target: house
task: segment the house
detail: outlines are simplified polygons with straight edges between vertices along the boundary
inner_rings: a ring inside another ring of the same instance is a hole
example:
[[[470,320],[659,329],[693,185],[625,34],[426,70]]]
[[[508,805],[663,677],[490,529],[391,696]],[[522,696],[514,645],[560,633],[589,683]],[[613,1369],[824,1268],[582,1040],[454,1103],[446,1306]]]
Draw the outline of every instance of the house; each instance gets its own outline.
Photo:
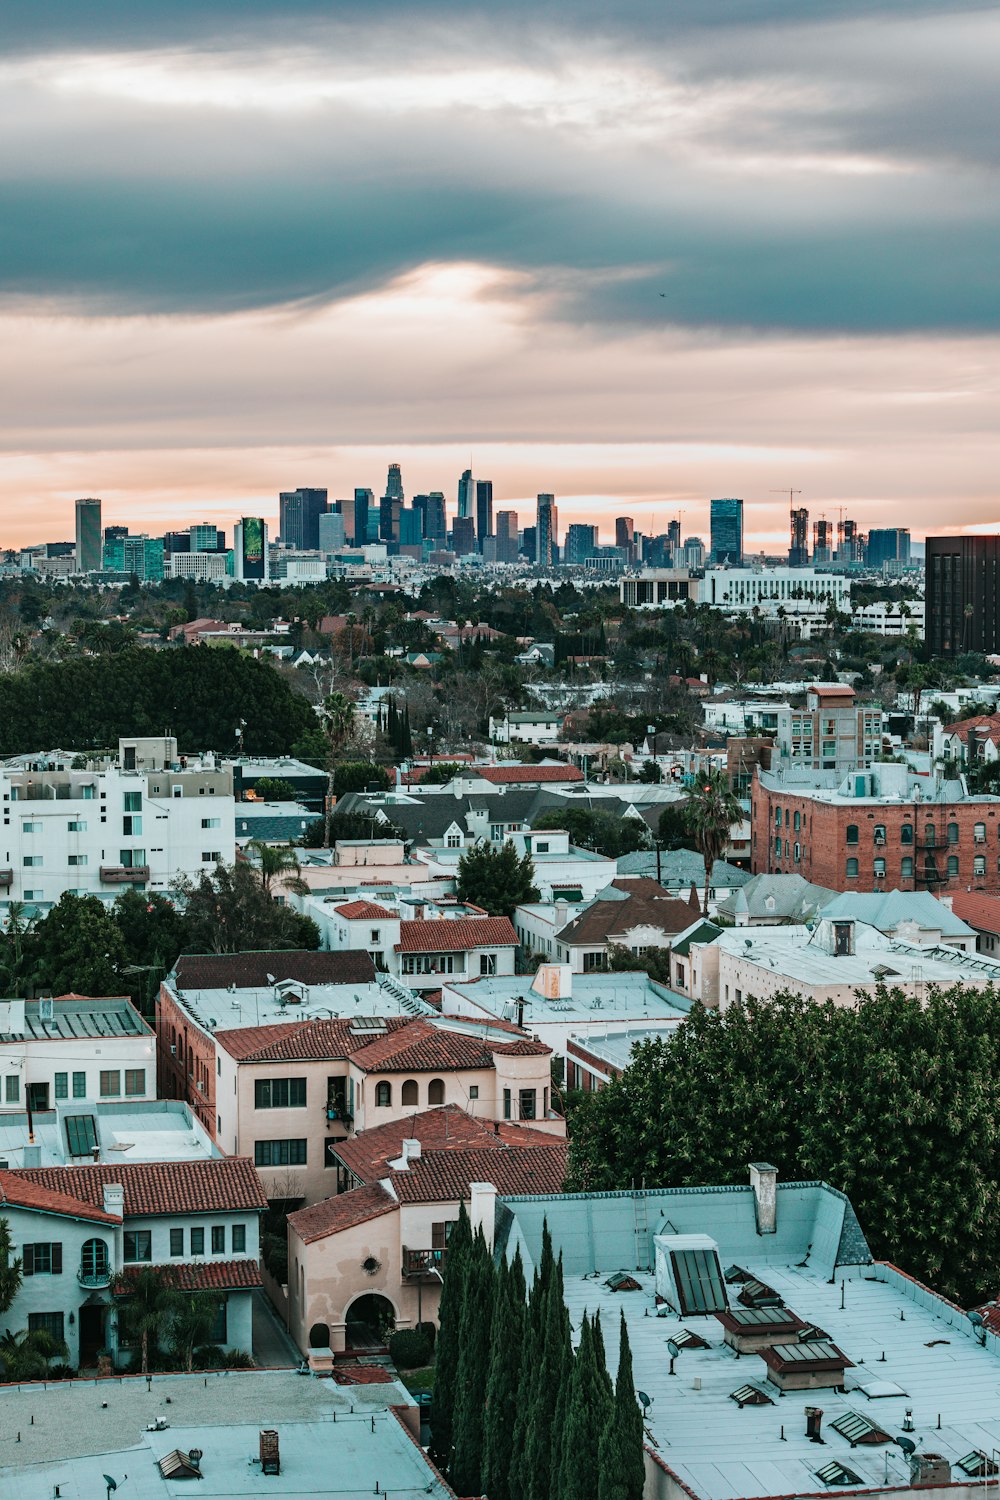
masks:
[[[717,915],[732,921],[736,926],[755,925],[779,925],[785,923],[804,923],[813,919],[824,903],[832,899],[838,893],[825,887],[814,885],[798,874],[755,875],[716,906]]]
[[[825,920],[834,921],[850,918],[869,925],[887,937],[921,947],[951,947],[966,953],[977,952],[976,932],[955,912],[954,903],[959,893],[937,897],[928,891],[890,891],[878,893],[842,893],[833,895],[820,907],[819,916]]]
[[[485,1121],[530,1119],[550,1135],[565,1135],[565,1120],[550,1107],[550,1048],[515,1028],[434,1017],[423,1019],[360,1017],[338,1021],[322,1019],[218,1032],[217,1106],[219,1143],[223,1150],[253,1158],[271,1199],[310,1204],[338,1192],[337,1151],[346,1138],[412,1115],[416,1109],[456,1104]]]
[[[489,740],[498,744],[529,743],[537,746],[557,744],[563,726],[565,717],[556,711],[536,711],[509,712],[501,717],[489,717]]]
[[[109,1350],[115,1365],[124,1365],[134,1354],[118,1299],[124,1295],[121,1279],[145,1266],[168,1266],[183,1287],[218,1293],[220,1311],[210,1342],[226,1348],[252,1350],[252,1292],[261,1285],[259,1262],[259,1215],[268,1206],[258,1176],[249,1160],[233,1158],[196,1161],[98,1164],[0,1170],[0,1215],[8,1221],[17,1257],[23,1262],[23,1280],[7,1319],[12,1328],[44,1328],[69,1346],[72,1366],[94,1365],[99,1350]]]
[[[935,724],[934,743],[935,759],[951,761],[967,769],[978,764],[996,762],[1000,756],[1000,714],[978,715],[942,726]]]
[[[933,1494],[972,1500],[995,1478],[1000,1426],[994,1395],[1000,1370],[1000,1336],[891,1264],[874,1259],[849,1199],[823,1182],[778,1182],[775,1168],[761,1161],[750,1167],[750,1185],[703,1186],[555,1196],[497,1197],[492,1224],[495,1252],[509,1260],[519,1251],[529,1282],[539,1263],[544,1225],[562,1262],[565,1300],[575,1343],[585,1314],[600,1317],[609,1370],[617,1369],[621,1318],[627,1327],[636,1389],[644,1408],[646,1496],[662,1500],[773,1500],[777,1497],[851,1494],[905,1497]],[[635,1290],[616,1290],[618,1270],[628,1271]]]
[[[221,1154],[189,1107],[180,1100],[121,1100],[99,1101],[77,1099],[60,1101],[46,1112],[0,1112],[0,1168],[74,1165],[80,1162],[167,1161],[207,1159]]]
[[[634,1049],[644,1042],[663,1038],[664,1032],[640,1027],[634,1027],[619,1031],[609,1030],[602,1034],[570,1036],[567,1042],[565,1068],[566,1088],[586,1093],[598,1091],[614,1078],[620,1077],[631,1062]]]
[[[321,1365],[332,1351],[384,1342],[384,1329],[409,1327],[436,1317],[449,1236],[462,1202],[474,1197],[491,1202],[498,1192],[527,1190],[560,1194],[566,1173],[567,1143],[528,1126],[476,1121],[455,1106],[426,1111],[370,1130],[337,1148],[346,1191],[291,1215],[288,1220],[289,1330],[302,1352]]]
[[[243,849],[251,841],[280,846],[296,844],[318,816],[303,804],[294,801],[272,802],[255,800],[241,803],[236,807],[235,834],[237,847]]]
[[[610,948],[623,947],[635,956],[641,956],[651,948],[668,948],[673,936],[687,929],[699,909],[697,905],[673,897],[653,880],[640,876],[619,878],[555,934],[556,960],[570,965],[575,974],[606,967]]]
[[[976,947],[979,952],[1000,958],[1000,896],[994,893],[955,891],[950,897],[952,911],[956,918],[976,932]]]
[[[571,844],[568,831],[556,829],[544,830],[511,831],[505,840],[513,845],[519,857],[528,856],[532,862],[535,886],[542,901],[557,901],[577,902],[594,900],[601,889],[609,884],[618,874],[616,860]],[[431,877],[457,879],[462,850],[455,848],[423,848],[415,851],[415,857],[424,863]]]
[[[705,866],[701,855],[692,850],[679,849],[656,851],[641,851],[618,857],[618,874],[622,876],[641,875],[653,878],[669,892],[686,894],[695,890],[704,905],[706,897],[705,882]],[[751,879],[750,872],[724,860],[718,860],[713,863],[707,895],[710,904],[724,899]]]
[[[460,903],[378,891],[379,900],[363,898],[344,901],[329,897],[313,896],[300,900],[301,909],[318,923],[324,947],[334,951],[367,951],[376,969],[400,978],[406,985],[419,992],[439,989],[442,975],[472,976],[513,973],[518,938],[508,917],[491,917],[477,908]]]
[[[52,998],[0,1000],[0,1125],[7,1110],[40,1112],[80,1105],[85,1101],[146,1100],[156,1099],[155,1035],[126,996],[94,998],[71,994]]]

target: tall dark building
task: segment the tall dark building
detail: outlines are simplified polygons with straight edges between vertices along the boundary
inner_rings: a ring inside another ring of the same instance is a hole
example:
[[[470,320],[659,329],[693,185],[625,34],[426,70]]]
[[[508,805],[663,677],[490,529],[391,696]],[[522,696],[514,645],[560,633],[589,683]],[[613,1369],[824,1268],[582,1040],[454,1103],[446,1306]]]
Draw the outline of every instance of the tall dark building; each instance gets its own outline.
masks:
[[[164,536],[164,553],[166,557],[176,554],[186,554],[191,552],[191,536],[190,531],[169,531]]]
[[[405,498],[401,475],[401,466],[397,463],[392,463],[388,466],[387,481],[385,494],[399,500],[401,504]]]
[[[401,497],[387,492],[380,500],[379,513],[379,539],[386,542],[398,542],[400,535],[400,519],[403,506]]]
[[[424,536],[443,549],[447,538],[447,525],[444,492],[430,492],[426,497],[424,525]]]
[[[526,526],[522,533],[521,552],[531,562],[535,562],[537,558],[537,526]]]
[[[111,525],[104,528],[104,542],[123,539],[129,535],[129,530],[128,526],[118,525]]]
[[[667,546],[673,551],[679,550],[681,546],[682,535],[681,532],[681,523],[680,519],[676,519],[669,522],[667,527],[666,538]]]
[[[476,533],[478,550],[482,553],[484,540],[488,537],[493,535],[493,486],[491,481],[479,480],[476,483]]]
[[[473,516],[457,516],[453,524],[452,548],[454,552],[459,556],[471,554],[476,550],[475,523]]]
[[[910,533],[908,528],[891,528],[889,529],[876,529],[869,532],[866,555],[866,561],[869,567],[880,568],[887,562],[910,563]]]
[[[713,562],[739,567],[743,560],[743,500],[739,498],[713,498],[710,503],[711,551]]]
[[[101,499],[92,497],[76,499],[75,506],[76,536],[75,541],[76,570],[82,572],[98,571],[102,564],[101,525]]]
[[[925,640],[932,656],[953,656],[968,652],[994,654],[1000,651],[1000,536],[927,537],[925,545]]]
[[[373,493],[371,489],[363,488],[356,488],[354,492],[353,513],[353,546],[362,547],[367,544],[369,511],[373,501]]]
[[[622,516],[615,519],[615,546],[631,552],[634,542],[634,518]]]
[[[554,495],[550,493],[540,493],[537,497],[536,520],[535,561],[538,566],[547,567],[555,565],[558,560],[558,513]]]
[[[319,546],[319,516],[328,512],[328,493],[326,489],[301,487],[289,492],[281,492],[279,496],[279,530],[282,543],[297,550],[317,550]]]
[[[813,564],[831,563],[833,554],[833,523],[822,518],[813,523]]]
[[[458,487],[457,515],[462,518],[474,516],[475,504],[475,486],[471,469],[462,472]]]
[[[499,511],[496,518],[497,562],[516,563],[518,555],[518,519],[516,511]]]
[[[790,544],[788,554],[789,567],[807,567],[809,560],[809,511],[802,506],[790,510]]]

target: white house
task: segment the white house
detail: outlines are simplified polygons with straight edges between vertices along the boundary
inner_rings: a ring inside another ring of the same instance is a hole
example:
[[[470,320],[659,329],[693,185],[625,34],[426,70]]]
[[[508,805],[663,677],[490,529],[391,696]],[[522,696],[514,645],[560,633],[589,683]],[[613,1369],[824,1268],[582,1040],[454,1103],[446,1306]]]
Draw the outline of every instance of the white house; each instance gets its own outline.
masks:
[[[303,899],[302,908],[319,924],[324,947],[334,951],[367,951],[377,969],[398,977],[416,991],[440,988],[442,976],[456,975],[462,977],[513,973],[518,938],[511,923],[506,917],[491,917],[477,910],[457,903],[450,905],[386,896],[377,902],[367,898],[331,902],[329,898],[311,897]]]
[[[558,742],[564,719],[562,714],[546,711],[508,712],[501,717],[489,717],[489,739],[499,744],[525,743],[535,745],[550,745]]]
[[[90,998],[70,994],[53,999],[0,1000],[0,1122],[6,1110],[41,1112],[86,1101],[136,1101],[156,1099],[156,1062],[154,1033],[126,997]]]

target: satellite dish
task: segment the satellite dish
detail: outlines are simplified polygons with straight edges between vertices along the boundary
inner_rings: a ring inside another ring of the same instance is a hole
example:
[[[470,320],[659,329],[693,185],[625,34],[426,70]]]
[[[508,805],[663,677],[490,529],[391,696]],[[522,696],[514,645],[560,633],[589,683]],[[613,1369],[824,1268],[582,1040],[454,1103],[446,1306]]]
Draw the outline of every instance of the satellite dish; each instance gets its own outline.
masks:
[[[903,1436],[897,1436],[894,1440],[896,1444],[900,1447],[905,1454],[912,1455],[916,1450],[916,1443],[910,1438]]]
[[[671,1358],[675,1358],[679,1356],[681,1349],[673,1339],[667,1340],[667,1347]]]
[[[642,1390],[637,1390],[637,1396],[644,1409],[647,1413],[652,1404],[652,1398]]]

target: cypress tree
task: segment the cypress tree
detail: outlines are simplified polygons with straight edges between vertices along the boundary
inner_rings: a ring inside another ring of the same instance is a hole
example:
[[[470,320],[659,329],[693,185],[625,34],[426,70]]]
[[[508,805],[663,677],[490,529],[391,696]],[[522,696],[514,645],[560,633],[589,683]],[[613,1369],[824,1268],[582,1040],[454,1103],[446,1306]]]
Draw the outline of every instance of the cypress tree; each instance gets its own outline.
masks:
[[[630,1346],[623,1312],[620,1327],[620,1350],[614,1404],[600,1439],[598,1500],[642,1500],[645,1475],[643,1451],[643,1424],[635,1394]]]
[[[534,1276],[526,1314],[522,1359],[519,1370],[517,1412],[513,1443],[513,1459],[509,1487],[512,1494],[522,1498],[530,1492],[530,1474],[529,1436],[544,1358],[546,1330],[546,1308],[554,1267],[551,1237],[544,1219],[541,1254]]]
[[[490,1366],[487,1386],[482,1469],[482,1489],[494,1500],[517,1500],[517,1492],[512,1485],[514,1462],[514,1443],[517,1421],[522,1358],[526,1344],[527,1315],[523,1269],[518,1249],[510,1266],[502,1261],[499,1270],[491,1333]]]
[[[460,1206],[459,1217],[449,1241],[445,1273],[439,1308],[439,1332],[436,1343],[435,1375],[431,1413],[431,1456],[440,1469],[448,1469],[452,1455],[462,1310],[468,1261],[471,1254],[472,1239],[470,1223],[464,1202]]]
[[[476,1236],[467,1265],[460,1328],[460,1340],[453,1428],[453,1457],[450,1474],[453,1485],[460,1494],[477,1494],[482,1492],[481,1474],[484,1439],[484,1416],[490,1361],[490,1341],[495,1301],[496,1272],[481,1229]]]
[[[561,1492],[563,1451],[563,1437],[573,1374],[574,1356],[567,1314],[565,1325],[565,1336],[560,1349],[561,1358],[553,1377],[557,1392],[553,1416],[549,1474],[550,1494],[557,1498]],[[555,1271],[554,1284],[562,1301],[563,1295],[562,1261],[561,1255]]]
[[[413,752],[413,747],[408,704],[404,703],[400,732],[400,741],[399,752],[401,758],[409,758]]]
[[[563,1453],[561,1483],[558,1493],[562,1500],[598,1500],[600,1438],[615,1407],[606,1370],[599,1370],[597,1360],[601,1341],[588,1319],[584,1317],[579,1346],[574,1363],[563,1433]]]
[[[551,1500],[552,1445],[558,1442],[555,1417],[567,1362],[571,1358],[570,1325],[562,1294],[562,1261],[552,1269],[548,1290],[544,1299],[545,1323],[542,1335],[542,1352],[529,1398],[531,1404],[525,1449],[522,1464],[521,1500]]]
[[[394,699],[389,697],[386,718],[385,734],[390,746],[394,751],[397,746],[397,712]]]

